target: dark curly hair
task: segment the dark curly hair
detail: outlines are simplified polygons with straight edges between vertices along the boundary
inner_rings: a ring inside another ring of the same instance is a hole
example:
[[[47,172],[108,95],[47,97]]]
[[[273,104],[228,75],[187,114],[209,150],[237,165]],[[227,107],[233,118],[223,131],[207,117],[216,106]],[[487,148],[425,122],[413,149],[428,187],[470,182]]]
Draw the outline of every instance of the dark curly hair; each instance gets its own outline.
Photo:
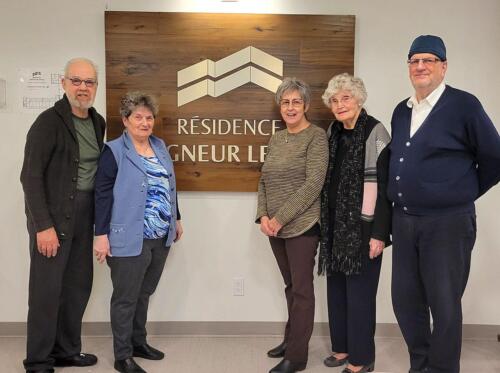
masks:
[[[120,102],[120,107],[119,111],[121,116],[127,118],[131,115],[133,111],[140,107],[144,107],[148,109],[152,112],[154,117],[156,117],[158,113],[159,107],[155,97],[151,95],[141,92],[130,92],[123,96]]]

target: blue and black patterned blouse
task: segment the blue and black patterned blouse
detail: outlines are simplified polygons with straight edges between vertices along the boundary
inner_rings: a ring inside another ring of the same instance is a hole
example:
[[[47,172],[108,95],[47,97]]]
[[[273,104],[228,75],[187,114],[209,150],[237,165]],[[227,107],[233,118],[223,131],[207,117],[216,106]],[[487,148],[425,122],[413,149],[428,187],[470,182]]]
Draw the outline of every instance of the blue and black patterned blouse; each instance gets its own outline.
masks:
[[[156,157],[143,159],[146,170],[151,167],[151,171],[147,171],[148,186],[144,225],[144,238],[157,237],[164,237],[172,220],[171,203],[168,191],[170,187],[168,176],[165,169],[160,165]],[[101,197],[98,204],[96,204],[95,223],[95,235],[108,234],[111,218],[111,214],[113,202],[113,188],[118,170],[118,166],[111,150],[108,146],[104,146],[100,161],[102,177],[96,181],[96,189],[99,188]],[[179,210],[178,205],[173,217],[178,220],[182,219]],[[161,202],[165,202],[165,204],[155,212],[151,211]]]
[[[146,203],[144,217],[144,238],[149,239],[155,239],[165,237],[168,232],[172,217],[171,204],[169,192],[170,186],[168,175],[164,167],[159,162],[157,156],[149,157],[145,157],[141,156],[147,175],[147,183],[148,181]]]

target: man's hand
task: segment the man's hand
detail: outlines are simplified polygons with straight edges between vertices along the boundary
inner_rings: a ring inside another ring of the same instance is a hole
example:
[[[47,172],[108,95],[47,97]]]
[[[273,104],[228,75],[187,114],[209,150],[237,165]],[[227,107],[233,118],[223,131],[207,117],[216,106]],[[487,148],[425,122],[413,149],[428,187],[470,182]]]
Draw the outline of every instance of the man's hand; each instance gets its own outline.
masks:
[[[102,264],[105,260],[107,256],[112,256],[110,250],[110,246],[108,237],[105,233],[104,235],[95,236],[93,246],[94,252],[98,262]]]
[[[37,247],[38,251],[44,256],[48,258],[56,256],[59,246],[60,246],[56,231],[55,232],[54,226],[45,230],[36,233]]]

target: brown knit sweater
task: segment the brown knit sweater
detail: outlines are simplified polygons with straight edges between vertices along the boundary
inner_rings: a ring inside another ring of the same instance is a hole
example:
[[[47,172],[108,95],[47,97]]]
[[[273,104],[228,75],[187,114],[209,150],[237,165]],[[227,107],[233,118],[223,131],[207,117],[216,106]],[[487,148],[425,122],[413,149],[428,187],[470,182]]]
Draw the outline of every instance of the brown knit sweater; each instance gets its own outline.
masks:
[[[256,222],[260,223],[261,216],[275,217],[284,227],[278,232],[278,237],[287,238],[298,236],[306,231],[319,221],[320,215],[320,202],[319,198],[326,174],[328,159],[328,146],[325,131],[314,125],[312,125],[296,134],[288,133],[287,129],[276,132],[269,141],[268,153],[264,163],[258,189],[258,201]]]

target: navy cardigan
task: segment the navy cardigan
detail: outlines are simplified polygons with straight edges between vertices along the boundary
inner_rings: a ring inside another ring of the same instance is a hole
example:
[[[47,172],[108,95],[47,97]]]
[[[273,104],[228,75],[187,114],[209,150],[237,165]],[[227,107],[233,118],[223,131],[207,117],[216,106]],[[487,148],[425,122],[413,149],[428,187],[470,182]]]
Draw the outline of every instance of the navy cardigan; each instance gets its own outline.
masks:
[[[430,113],[416,133],[410,139],[411,109],[407,105],[407,99],[399,103],[394,111],[391,123],[392,131],[391,154],[389,168],[388,195],[396,207],[402,209],[408,214],[426,215],[448,214],[474,211],[474,201],[500,180],[500,138],[498,132],[477,98],[466,92],[447,86],[445,90]]]

